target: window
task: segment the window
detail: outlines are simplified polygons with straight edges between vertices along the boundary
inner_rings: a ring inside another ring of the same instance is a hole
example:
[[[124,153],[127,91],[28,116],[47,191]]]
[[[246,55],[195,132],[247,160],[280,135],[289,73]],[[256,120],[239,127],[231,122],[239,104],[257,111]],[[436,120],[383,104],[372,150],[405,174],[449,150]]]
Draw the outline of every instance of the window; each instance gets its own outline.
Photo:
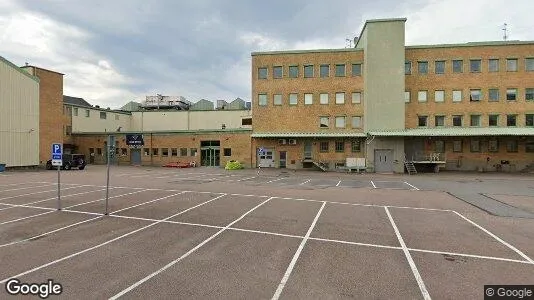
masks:
[[[298,95],[294,93],[290,94],[289,95],[289,104],[292,105],[297,105],[298,103]]]
[[[526,88],[525,91],[525,99],[528,101],[534,100],[534,88]]]
[[[345,64],[336,64],[335,69],[335,76],[338,77],[344,77],[345,75]]]
[[[357,140],[353,141],[351,141],[351,152],[360,152],[361,150],[361,141]]]
[[[242,121],[242,125],[252,125],[252,118],[243,118]]]
[[[298,66],[289,66],[289,77],[292,78],[297,78],[299,75],[299,70]]]
[[[343,116],[339,116],[335,118],[335,122],[336,128],[345,128],[345,117]]]
[[[167,157],[169,154],[168,148],[162,148],[161,150],[162,156]]]
[[[72,108],[69,106],[65,106],[64,109],[64,114],[70,116],[72,115]]]
[[[498,72],[499,70],[499,59],[489,59],[488,64],[488,68],[489,72]]]
[[[187,148],[180,148],[180,156],[184,157],[187,156]]]
[[[97,155],[102,155],[102,148],[98,148],[96,149],[97,151]]]
[[[267,104],[267,95],[265,94],[258,94],[258,105],[261,106],[266,106]]]
[[[89,148],[89,152],[90,154],[94,154],[95,153],[95,149],[93,148]]]
[[[463,71],[463,60],[453,60],[453,73],[462,73]]]
[[[85,112],[85,117],[90,117],[90,110],[86,109]]]
[[[352,128],[361,128],[361,116],[355,116],[353,117],[352,118]]]
[[[329,104],[329,95],[326,93],[321,93],[320,96],[320,104]]]
[[[360,104],[361,102],[361,92],[353,92],[352,95],[352,103],[355,104]]]
[[[418,125],[419,127],[423,127],[427,126],[427,122],[428,118],[427,116],[418,116]]]
[[[72,126],[67,126],[66,125],[65,130],[66,135],[71,135],[72,133]]]
[[[362,65],[359,63],[355,64],[352,64],[352,76],[361,76],[361,70],[362,72],[361,67]]]
[[[481,72],[481,60],[479,59],[472,59],[474,60],[470,60],[470,72]]]
[[[145,156],[149,156],[150,155],[150,151],[149,150],[151,149],[147,148],[143,148],[143,152]]]
[[[327,141],[322,141],[324,142],[320,142],[320,152],[328,152],[329,150],[329,142]]]
[[[462,100],[462,91],[460,90],[453,90],[453,102],[461,102]]]
[[[320,77],[322,78],[329,77],[329,65],[324,65],[324,64],[320,66]]]
[[[73,112],[74,116],[78,116],[78,108],[74,108]]]
[[[282,95],[280,94],[274,94],[273,97],[273,104],[276,105],[282,105]]]
[[[479,115],[471,115],[470,124],[470,126],[481,126],[481,116]]]
[[[345,145],[343,141],[336,141],[335,144],[335,152],[341,153],[344,152],[345,149],[344,148]]]
[[[338,104],[344,104],[345,102],[345,93],[341,92],[339,92],[335,94],[335,103]]]
[[[329,126],[329,117],[320,117],[320,128],[328,128]]]
[[[498,102],[499,100],[499,89],[489,89],[488,92],[488,96],[489,102]]]
[[[445,145],[444,141],[440,140],[436,140],[435,143],[435,152],[442,153],[446,152],[445,151]]]
[[[435,61],[435,73],[438,74],[444,74],[445,72],[445,61]]]
[[[445,116],[435,116],[435,126],[438,127],[445,126]]]
[[[128,151],[127,148],[121,148],[121,156],[127,156]]]
[[[481,101],[482,97],[481,90],[479,89],[471,89],[470,92],[470,101],[474,101],[473,102],[477,101]]]
[[[405,103],[409,103],[411,99],[410,100],[411,96],[411,95],[410,91],[405,91]]]
[[[435,93],[435,102],[444,102],[444,98],[445,94],[443,90],[436,90]]]
[[[159,155],[159,149],[157,148],[152,148],[152,155],[157,156]]]
[[[499,115],[491,114],[488,117],[488,125],[491,127],[498,126],[498,123]]]
[[[171,148],[171,156],[175,157],[178,156],[178,152],[177,150],[179,149],[175,148]]]
[[[107,113],[105,112],[100,112],[100,119],[107,119]]]
[[[508,126],[512,127],[518,125],[516,124],[517,122],[517,115],[507,115],[507,126]]]
[[[314,66],[312,65],[305,65],[304,68],[304,77],[306,78],[310,78],[314,77]]]
[[[405,63],[405,75],[410,75],[411,73],[411,63],[412,62],[408,61],[406,62]]]
[[[283,77],[283,67],[281,66],[274,66],[273,69],[273,78],[278,79]]]
[[[223,156],[231,156],[231,148],[224,148],[223,151]]]
[[[267,79],[268,69],[265,67],[260,67],[262,68],[258,68],[258,79]]]
[[[506,99],[509,101],[513,101],[517,100],[517,89],[513,88],[509,89],[507,89]]]
[[[511,71],[513,72],[518,71],[518,60],[516,59],[507,59],[507,71]]]
[[[526,114],[525,117],[525,126],[534,126],[534,114]]]
[[[527,141],[525,143],[525,152],[529,153],[533,153],[534,151],[534,139],[527,139]]]
[[[427,91],[419,91],[418,94],[418,101],[421,102],[426,102],[427,100]]]
[[[461,152],[463,151],[463,147],[462,142],[461,140],[457,140],[453,141],[453,152]]]
[[[489,140],[488,143],[488,152],[498,152],[498,140]]]
[[[453,115],[452,120],[453,118],[453,126],[462,126],[462,116],[460,115]]]
[[[304,94],[304,103],[305,105],[309,105],[313,104],[313,94],[309,93],[305,93],[307,94]]]
[[[508,140],[507,143],[507,152],[518,152],[518,141],[516,140]]]
[[[470,143],[470,151],[473,152],[480,152],[480,141],[478,140],[471,140]]]
[[[534,71],[534,58],[526,58],[525,61],[525,67],[526,71]]]
[[[195,157],[197,154],[197,148],[190,148],[190,156]]]
[[[424,61],[420,61],[419,63],[418,61],[418,73],[421,74],[427,74],[428,72],[428,62]]]

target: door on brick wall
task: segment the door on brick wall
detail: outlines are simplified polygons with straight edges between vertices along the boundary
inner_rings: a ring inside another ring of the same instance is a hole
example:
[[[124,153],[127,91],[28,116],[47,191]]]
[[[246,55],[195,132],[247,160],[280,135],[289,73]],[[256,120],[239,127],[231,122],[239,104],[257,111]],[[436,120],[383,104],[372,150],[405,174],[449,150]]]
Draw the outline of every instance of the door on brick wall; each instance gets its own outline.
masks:
[[[393,172],[393,150],[389,149],[382,149],[378,150],[375,150],[374,165],[375,163],[375,172],[379,173],[382,172]]]
[[[131,165],[141,165],[141,149],[139,148],[131,148],[130,151],[130,159]]]
[[[279,168],[286,168],[287,163],[287,151],[279,151]]]
[[[310,141],[305,141],[304,144],[304,159],[312,159],[312,142]]]

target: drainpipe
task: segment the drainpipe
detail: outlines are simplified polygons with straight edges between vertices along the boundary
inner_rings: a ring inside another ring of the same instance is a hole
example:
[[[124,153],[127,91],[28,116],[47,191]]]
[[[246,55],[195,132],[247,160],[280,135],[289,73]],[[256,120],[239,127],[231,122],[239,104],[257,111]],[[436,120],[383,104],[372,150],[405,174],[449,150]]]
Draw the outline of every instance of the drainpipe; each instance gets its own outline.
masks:
[[[153,144],[153,133],[150,133],[150,156],[151,166],[153,166],[153,148],[152,150]]]

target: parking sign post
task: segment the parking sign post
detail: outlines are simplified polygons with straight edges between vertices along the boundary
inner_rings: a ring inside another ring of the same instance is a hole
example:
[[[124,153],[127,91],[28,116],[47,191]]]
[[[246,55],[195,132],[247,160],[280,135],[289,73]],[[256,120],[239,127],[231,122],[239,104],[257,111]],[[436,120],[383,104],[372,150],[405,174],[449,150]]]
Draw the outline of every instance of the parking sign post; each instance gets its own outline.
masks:
[[[57,210],[61,210],[60,189],[60,171],[62,164],[63,166],[62,155],[62,144],[60,143],[53,143],[52,146],[52,164],[53,166],[57,166],[58,173],[58,177],[57,198]]]
[[[111,135],[108,135],[107,142],[107,171],[106,186],[106,190],[105,211],[105,215],[108,215],[108,207],[109,191],[109,187],[110,167],[110,161],[112,157],[112,151],[114,151],[115,139],[115,137]]]

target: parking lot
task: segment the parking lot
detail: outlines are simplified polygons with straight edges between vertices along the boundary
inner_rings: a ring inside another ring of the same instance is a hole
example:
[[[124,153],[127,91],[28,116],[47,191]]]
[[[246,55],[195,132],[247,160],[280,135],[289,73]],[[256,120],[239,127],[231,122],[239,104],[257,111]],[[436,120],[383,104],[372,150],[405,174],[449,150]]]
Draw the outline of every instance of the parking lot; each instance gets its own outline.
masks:
[[[63,286],[63,298],[103,298],[274,299],[377,298],[400,299],[483,298],[484,284],[534,284],[534,219],[495,216],[433,186],[444,186],[447,180],[439,177],[426,178],[395,175],[326,174],[315,172],[281,172],[277,170],[241,170],[232,172],[206,168],[182,169],[112,167],[108,205],[109,215],[105,215],[105,167],[91,166],[85,170],[62,172],[61,201],[57,199],[57,172],[6,172],[0,179],[0,280],[3,285],[12,277],[25,282],[46,282],[49,278]],[[494,199],[526,211],[534,209],[534,196],[527,190],[509,189],[518,178],[500,178],[501,193],[488,193]],[[534,179],[522,176],[522,186],[533,186]],[[465,180],[476,186],[481,184],[467,176]],[[450,184],[451,191],[458,185],[456,177]],[[9,296],[3,288],[1,298]]]

